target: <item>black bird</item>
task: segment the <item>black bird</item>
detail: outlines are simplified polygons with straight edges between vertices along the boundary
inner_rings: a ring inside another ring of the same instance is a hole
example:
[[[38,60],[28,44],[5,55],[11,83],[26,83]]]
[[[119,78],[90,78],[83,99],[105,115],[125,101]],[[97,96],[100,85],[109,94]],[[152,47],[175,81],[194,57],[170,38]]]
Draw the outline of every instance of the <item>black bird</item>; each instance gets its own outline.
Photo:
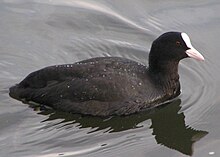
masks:
[[[46,105],[58,110],[75,113],[87,114],[97,116],[122,115],[127,115],[151,108],[159,105],[166,101],[176,97],[180,94],[180,85],[178,71],[178,65],[180,60],[189,57],[199,60],[204,60],[204,57],[193,47],[187,34],[179,32],[167,32],[158,37],[153,43],[149,55],[149,67],[128,59],[117,57],[104,57],[94,58],[70,64],[51,66],[42,69],[31,73],[22,81],[18,84],[10,88],[10,96],[19,100],[32,101],[41,104]]]

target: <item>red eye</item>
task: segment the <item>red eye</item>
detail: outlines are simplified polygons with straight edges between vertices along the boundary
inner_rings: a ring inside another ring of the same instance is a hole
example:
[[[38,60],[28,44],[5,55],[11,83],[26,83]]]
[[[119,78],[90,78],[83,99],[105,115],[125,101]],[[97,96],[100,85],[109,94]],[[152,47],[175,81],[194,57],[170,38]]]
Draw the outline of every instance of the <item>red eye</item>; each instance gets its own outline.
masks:
[[[178,46],[182,46],[181,45],[180,41],[176,41],[176,45]]]

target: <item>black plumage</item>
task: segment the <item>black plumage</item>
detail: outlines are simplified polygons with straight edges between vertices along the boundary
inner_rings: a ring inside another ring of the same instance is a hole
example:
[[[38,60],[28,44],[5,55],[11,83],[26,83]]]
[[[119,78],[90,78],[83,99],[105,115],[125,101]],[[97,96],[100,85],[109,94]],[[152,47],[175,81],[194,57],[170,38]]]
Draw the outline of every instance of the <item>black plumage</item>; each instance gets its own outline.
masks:
[[[126,115],[134,113],[154,107],[166,101],[178,96],[180,93],[180,85],[178,71],[178,65],[180,60],[190,56],[185,52],[190,49],[190,48],[180,32],[169,32],[162,35],[153,42],[149,56],[149,67],[128,59],[117,57],[102,57],[89,59],[72,64],[53,66],[47,67],[29,74],[25,79],[18,84],[10,88],[10,96],[19,100],[25,99],[27,101],[32,101],[52,107],[55,109],[69,112],[93,115],[98,116],[121,115]]]

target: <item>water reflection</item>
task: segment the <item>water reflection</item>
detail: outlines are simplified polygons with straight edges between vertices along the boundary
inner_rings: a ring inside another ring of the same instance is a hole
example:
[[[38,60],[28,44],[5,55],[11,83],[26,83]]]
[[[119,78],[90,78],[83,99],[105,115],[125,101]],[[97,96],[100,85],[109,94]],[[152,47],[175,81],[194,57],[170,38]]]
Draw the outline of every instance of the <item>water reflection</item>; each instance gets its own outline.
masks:
[[[151,116],[152,124],[150,128],[154,129],[153,130],[153,135],[155,135],[155,138],[158,144],[161,144],[172,149],[174,149],[178,151],[187,155],[192,155],[193,151],[193,143],[199,140],[203,137],[208,134],[208,132],[199,130],[195,130],[195,129],[189,126],[186,126],[185,121],[185,117],[183,111],[182,113],[178,113],[181,107],[180,106],[181,101],[179,100],[178,100],[168,105]]]
[[[178,99],[170,103],[166,104],[161,107],[154,109],[150,111],[146,111],[139,114],[135,114],[130,116],[120,117],[116,117],[104,118],[98,117],[84,116],[76,114],[72,114],[60,112],[56,112],[52,110],[44,110],[39,112],[39,114],[50,116],[44,121],[51,121],[61,119],[62,121],[54,125],[63,124],[64,129],[67,125],[71,127],[71,125],[76,124],[80,128],[86,128],[90,127],[92,131],[89,133],[105,129],[108,133],[117,132],[143,127],[140,123],[147,120],[151,120],[153,124],[149,127],[153,130],[153,134],[157,143],[165,146],[169,148],[174,149],[184,154],[188,155],[192,155],[193,151],[193,144],[199,140],[203,137],[208,134],[208,132],[195,129],[189,126],[186,126],[184,113],[177,113],[181,108],[180,104],[182,100]]]

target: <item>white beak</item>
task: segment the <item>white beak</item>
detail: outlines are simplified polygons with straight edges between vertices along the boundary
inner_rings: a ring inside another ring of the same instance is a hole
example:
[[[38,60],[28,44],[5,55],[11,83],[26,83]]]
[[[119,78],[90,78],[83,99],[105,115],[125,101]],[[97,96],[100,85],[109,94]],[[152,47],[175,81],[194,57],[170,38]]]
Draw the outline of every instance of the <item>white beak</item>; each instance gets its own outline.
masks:
[[[186,50],[186,54],[190,57],[200,61],[204,61],[205,59],[204,58],[195,48],[191,47],[190,49]]]
[[[198,60],[203,61],[205,60],[203,56],[193,47],[190,41],[190,40],[189,36],[185,33],[181,33],[182,38],[189,49],[187,51],[186,49],[186,54],[190,57]]]

